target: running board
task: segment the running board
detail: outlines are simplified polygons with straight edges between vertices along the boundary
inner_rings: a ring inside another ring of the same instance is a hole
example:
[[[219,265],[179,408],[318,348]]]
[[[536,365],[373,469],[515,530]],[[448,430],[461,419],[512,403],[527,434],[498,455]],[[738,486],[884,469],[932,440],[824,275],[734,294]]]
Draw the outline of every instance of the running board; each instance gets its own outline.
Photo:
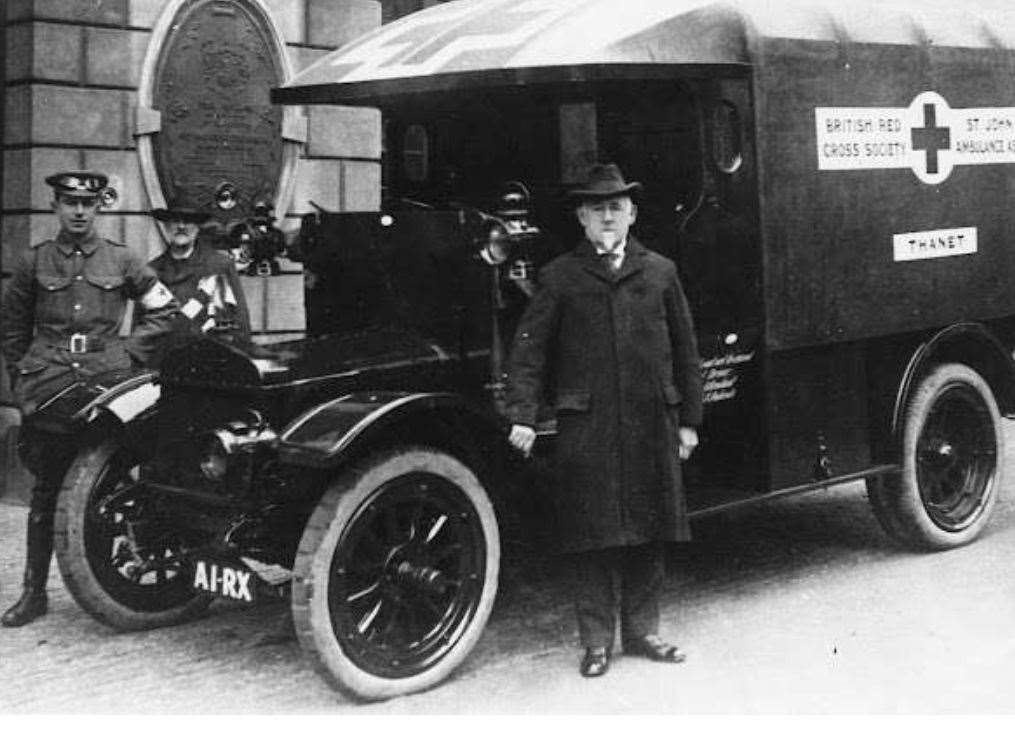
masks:
[[[748,494],[733,491],[708,493],[703,499],[724,501],[689,511],[688,518],[704,517],[777,498],[823,490],[830,487],[871,477],[880,476],[899,472],[900,466],[896,464],[886,464],[868,468],[868,469],[797,486],[763,493]],[[713,494],[713,499],[707,496]]]

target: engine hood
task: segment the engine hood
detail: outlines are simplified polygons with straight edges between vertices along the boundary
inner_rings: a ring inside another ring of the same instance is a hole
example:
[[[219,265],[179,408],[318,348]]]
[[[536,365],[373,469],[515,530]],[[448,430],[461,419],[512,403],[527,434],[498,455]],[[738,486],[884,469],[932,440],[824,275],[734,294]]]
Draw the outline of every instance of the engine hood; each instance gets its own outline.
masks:
[[[449,360],[450,356],[439,346],[409,331],[393,329],[378,329],[267,345],[234,345],[209,337],[202,337],[173,352],[164,362],[161,372],[162,383],[221,390],[282,387],[345,376],[354,377],[366,372],[389,371]]]

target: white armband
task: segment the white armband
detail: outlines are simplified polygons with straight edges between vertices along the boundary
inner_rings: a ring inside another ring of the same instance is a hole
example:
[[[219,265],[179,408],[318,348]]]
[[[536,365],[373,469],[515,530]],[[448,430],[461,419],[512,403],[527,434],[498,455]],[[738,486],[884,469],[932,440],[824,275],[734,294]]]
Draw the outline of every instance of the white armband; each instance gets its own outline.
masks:
[[[165,308],[174,300],[173,294],[160,281],[156,281],[152,286],[139,300],[142,306],[147,310],[153,310]]]
[[[202,291],[210,297],[214,296],[217,288],[217,275],[213,274],[204,277],[199,280],[197,286],[198,291]]]
[[[196,299],[192,298],[182,307],[182,312],[187,318],[192,320],[204,309],[204,305]]]

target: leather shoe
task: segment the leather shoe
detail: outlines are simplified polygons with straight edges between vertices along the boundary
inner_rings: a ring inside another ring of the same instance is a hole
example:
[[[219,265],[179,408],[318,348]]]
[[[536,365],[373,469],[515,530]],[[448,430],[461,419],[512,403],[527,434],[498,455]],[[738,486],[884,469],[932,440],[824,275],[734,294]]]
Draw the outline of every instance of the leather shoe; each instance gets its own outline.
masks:
[[[610,658],[610,652],[608,648],[604,647],[587,647],[583,658],[580,665],[580,672],[583,677],[596,677],[604,675],[609,670]]]
[[[686,656],[678,647],[663,640],[658,635],[644,635],[646,636],[625,639],[623,643],[624,654],[641,656],[657,662],[679,663],[685,660]]]

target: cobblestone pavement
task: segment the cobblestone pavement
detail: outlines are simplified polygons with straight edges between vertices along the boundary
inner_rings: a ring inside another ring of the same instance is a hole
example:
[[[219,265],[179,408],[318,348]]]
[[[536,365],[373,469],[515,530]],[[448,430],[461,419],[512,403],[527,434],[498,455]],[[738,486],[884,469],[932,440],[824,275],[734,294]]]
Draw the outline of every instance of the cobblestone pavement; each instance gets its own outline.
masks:
[[[534,556],[506,566],[494,614],[478,648],[449,682],[427,693],[373,705],[354,705],[329,688],[302,657],[297,643],[256,647],[252,640],[283,615],[284,604],[248,608],[216,603],[207,618],[182,626],[135,634],[116,634],[83,614],[64,589],[54,563],[50,587],[51,613],[27,628],[0,630],[0,712],[466,713],[613,713],[1015,712],[1015,479],[1009,478],[1008,492],[981,540],[964,548],[936,554],[913,554],[893,547],[874,521],[859,485],[774,502],[700,525],[701,539],[672,553],[663,609],[663,631],[689,649],[689,662],[674,668],[620,657],[606,679],[580,679],[573,622],[556,563]],[[0,503],[0,601],[5,606],[17,596],[23,548],[24,507]]]

